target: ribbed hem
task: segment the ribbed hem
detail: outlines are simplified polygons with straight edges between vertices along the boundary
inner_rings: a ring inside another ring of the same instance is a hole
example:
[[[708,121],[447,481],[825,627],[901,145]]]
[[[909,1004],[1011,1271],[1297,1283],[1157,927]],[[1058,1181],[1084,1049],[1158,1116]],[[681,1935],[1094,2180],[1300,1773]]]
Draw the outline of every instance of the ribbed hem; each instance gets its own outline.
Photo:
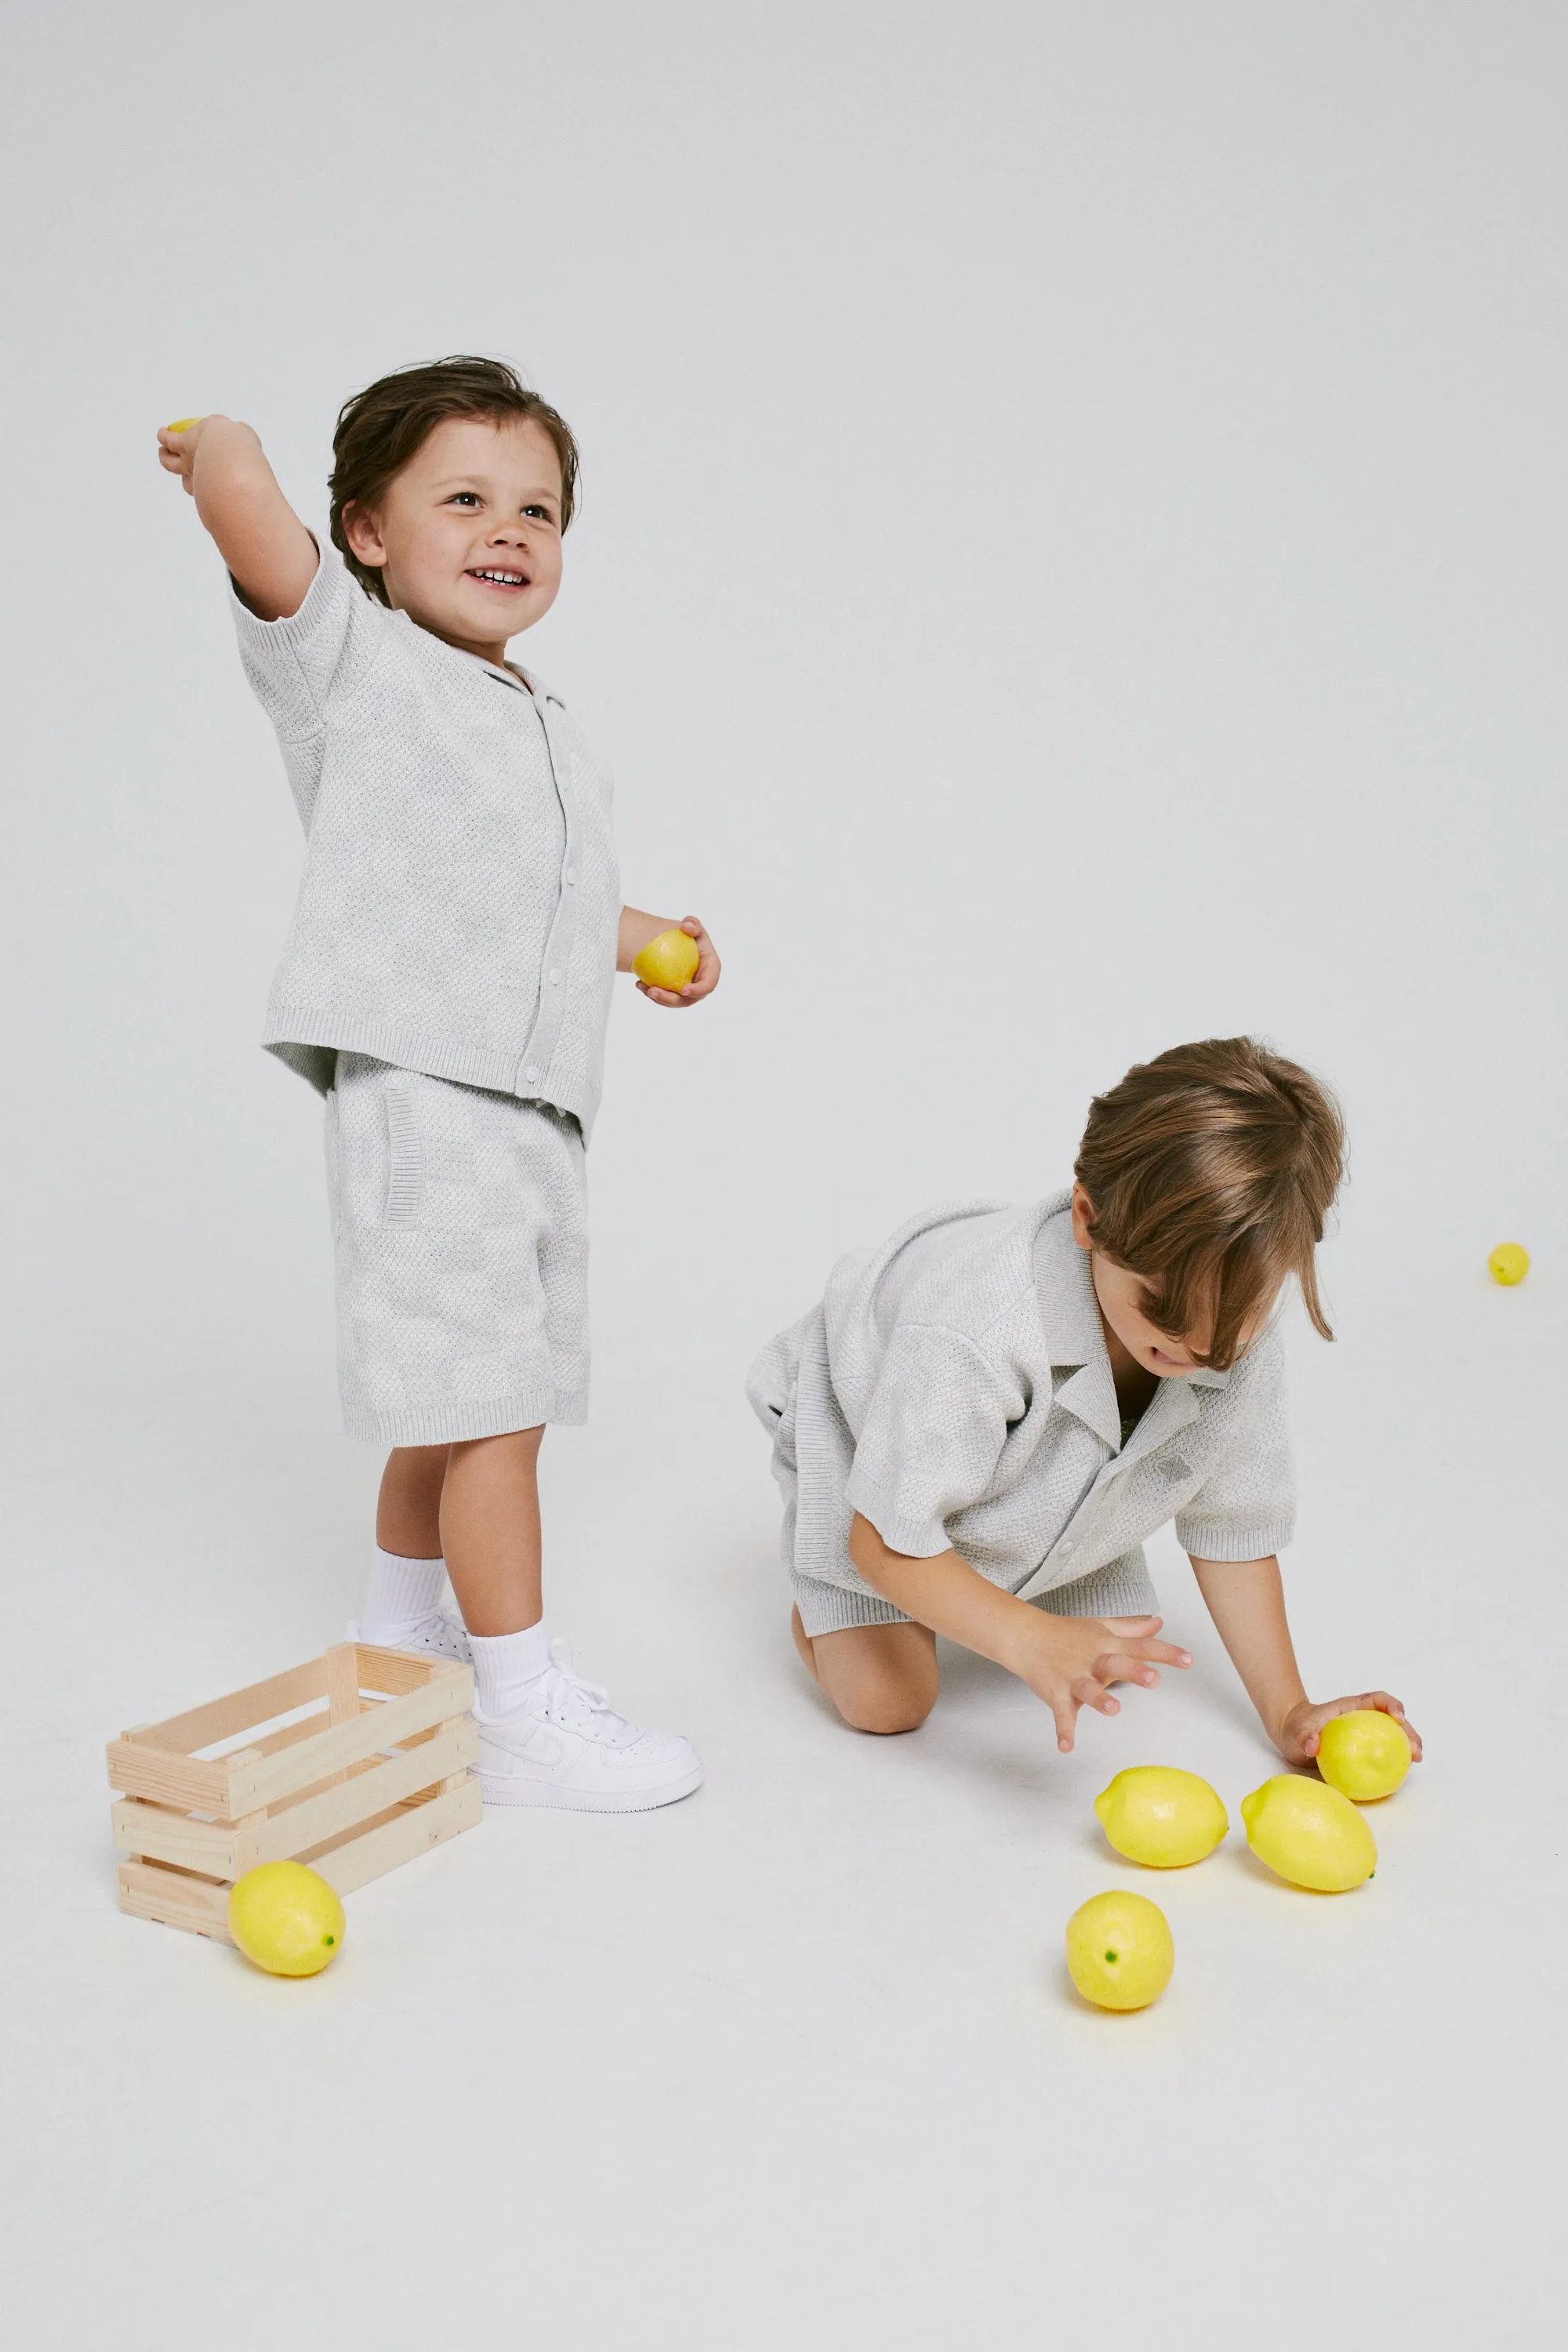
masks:
[[[552,1081],[547,1063],[538,1083],[530,1082],[524,1074],[531,1066],[525,1053],[501,1053],[410,1030],[382,1019],[298,1005],[269,1005],[261,1043],[321,1094],[331,1090],[337,1051],[353,1052],[402,1068],[501,1094],[543,1102],[575,1118],[587,1138],[598,1106],[598,1088],[579,1090]]]
[[[862,1625],[910,1622],[907,1615],[879,1596],[792,1575],[790,1580],[805,1633],[810,1637]]]
[[[1086,1576],[1031,1596],[1031,1604],[1047,1613],[1062,1616],[1132,1616],[1157,1613],[1157,1596],[1141,1556],[1123,1557]]]
[[[1238,1532],[1230,1528],[1209,1526],[1178,1517],[1175,1523],[1176,1540],[1188,1554],[1216,1562],[1243,1562],[1268,1558],[1288,1546],[1294,1537],[1294,1519],[1283,1519],[1258,1528]]]
[[[390,1446],[450,1444],[504,1434],[548,1424],[580,1425],[587,1420],[587,1399],[582,1392],[558,1400],[553,1392],[518,1395],[470,1404],[452,1403],[383,1413],[343,1399],[344,1429],[349,1436]]]

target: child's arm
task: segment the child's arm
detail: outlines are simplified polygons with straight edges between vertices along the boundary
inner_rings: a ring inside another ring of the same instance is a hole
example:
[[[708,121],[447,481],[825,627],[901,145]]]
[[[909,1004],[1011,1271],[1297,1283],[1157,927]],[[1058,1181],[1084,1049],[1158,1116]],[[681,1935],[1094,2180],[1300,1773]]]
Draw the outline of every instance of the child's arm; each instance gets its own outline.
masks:
[[[700,919],[690,916],[679,922],[625,905],[619,919],[616,970],[623,972],[632,971],[637,955],[653,940],[672,928],[683,929],[697,942],[700,960],[691,981],[679,992],[655,987],[638,979],[638,991],[661,1006],[682,1009],[709,996],[719,984],[721,966],[716,950]]]
[[[253,429],[220,414],[196,419],[182,432],[164,426],[157,435],[162,467],[181,478],[247,606],[264,622],[290,617],[300,606],[315,575],[320,559],[315,542],[283,496]]]
[[[1333,1717],[1361,1709],[1379,1709],[1399,1718],[1409,1738],[1414,1760],[1423,1754],[1419,1736],[1405,1718],[1401,1702],[1380,1689],[1315,1705],[1308,1698],[1298,1667],[1286,1613],[1280,1571],[1277,1557],[1245,1562],[1215,1562],[1189,1556],[1199,1587],[1219,1634],[1270,1738],[1289,1763],[1307,1763],[1316,1756],[1321,1727]]]
[[[1160,1678],[1151,1661],[1184,1668],[1191,1664],[1190,1654],[1152,1638],[1163,1622],[1158,1617],[1110,1620],[1052,1617],[995,1587],[952,1550],[927,1559],[892,1552],[871,1522],[856,1513],[849,1540],[850,1560],[868,1584],[917,1622],[1000,1664],[1021,1677],[1052,1710],[1060,1751],[1071,1751],[1077,1714],[1083,1705],[1112,1716],[1121,1710],[1108,1685],[1116,1679],[1154,1687]]]

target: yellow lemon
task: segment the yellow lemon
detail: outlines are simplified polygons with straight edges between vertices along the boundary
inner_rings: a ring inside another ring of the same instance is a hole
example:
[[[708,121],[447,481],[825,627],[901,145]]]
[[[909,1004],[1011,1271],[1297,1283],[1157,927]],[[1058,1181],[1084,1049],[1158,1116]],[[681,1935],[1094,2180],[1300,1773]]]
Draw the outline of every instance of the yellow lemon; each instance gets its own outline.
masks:
[[[251,1961],[270,1973],[292,1977],[313,1975],[327,1967],[341,1948],[345,1924],[342,1906],[334,1889],[318,1873],[295,1861],[278,1861],[259,1865],[242,1875],[231,1890],[226,1920],[234,1941]]]
[[[1166,1918],[1156,1905],[1134,1892],[1112,1889],[1089,1899],[1072,1915],[1066,1930],[1067,1963],[1075,1986],[1085,1998],[1104,2009],[1138,2010],[1155,2000],[1168,1984],[1173,1967],[1173,1944]]]
[[[695,940],[678,926],[658,935],[635,957],[633,969],[638,977],[650,986],[678,992],[694,977],[700,964],[700,952]]]
[[[1505,1243],[1499,1245],[1490,1253],[1488,1262],[1489,1270],[1495,1281],[1503,1286],[1510,1286],[1522,1281],[1529,1269],[1530,1255],[1523,1246],[1516,1243]]]
[[[1323,1779],[1346,1797],[1357,1802],[1373,1801],[1395,1791],[1406,1777],[1413,1759],[1408,1738],[1398,1720],[1381,1709],[1363,1709],[1331,1719],[1321,1730],[1317,1762]]]
[[[1163,1868],[1185,1866],[1205,1857],[1226,1835],[1229,1825],[1226,1809],[1211,1785],[1196,1775],[1173,1768],[1144,1767],[1122,1769],[1095,1801],[1094,1810],[1114,1850],[1140,1864]]]
[[[190,416],[171,423],[163,429],[171,433],[182,433],[188,430],[197,423],[201,421],[199,417]]]
[[[1336,1789],[1290,1773],[1273,1777],[1242,1801],[1241,1811],[1250,1847],[1268,1866],[1290,1883],[1317,1891],[1343,1892],[1368,1879],[1376,1866],[1377,1850],[1371,1831],[1354,1805]]]

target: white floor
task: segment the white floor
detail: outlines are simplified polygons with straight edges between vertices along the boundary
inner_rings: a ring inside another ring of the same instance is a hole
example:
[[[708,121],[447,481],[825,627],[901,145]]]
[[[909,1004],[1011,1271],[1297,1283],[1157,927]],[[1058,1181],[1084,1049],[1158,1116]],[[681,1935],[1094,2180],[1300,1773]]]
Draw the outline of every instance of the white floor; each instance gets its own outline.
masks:
[[[595,1427],[549,1448],[553,1621],[626,1703],[698,1738],[711,1777],[690,1802],[633,1821],[510,1815],[353,1896],[342,1959],[311,1983],[266,1979],[229,1950],[117,1914],[100,1742],[322,1647],[354,1607],[374,1461],[339,1438],[322,1379],[47,1383],[15,1399],[7,1547],[25,1570],[7,1612],[8,2178],[5,2281],[17,2345],[142,2352],[527,2343],[710,2352],[1061,2344],[1073,2338],[1150,2347],[1500,2347],[1542,2342],[1559,2234],[1563,1753],[1559,1302],[1534,1278],[1525,1291],[1361,1315],[1336,1349],[1299,1349],[1304,1530],[1289,1566],[1308,1680],[1326,1693],[1384,1678],[1426,1733],[1430,1761],[1374,1820],[1383,1862],[1367,1888],[1338,1900],[1290,1892],[1252,1864],[1237,1834],[1200,1869],[1153,1881],[1108,1853],[1089,1800],[1122,1763],[1165,1759],[1206,1772],[1232,1807],[1272,1766],[1173,1551],[1156,1556],[1170,1620],[1199,1656],[1191,1677],[1088,1727],[1070,1761],[1054,1756],[1045,1714],[999,1672],[956,1656],[932,1723],[905,1740],[858,1739],[830,1722],[790,1654],[763,1451],[726,1361],[601,1381]],[[1174,1927],[1178,1972],[1155,2010],[1120,2019],[1079,2005],[1059,1965],[1062,1922],[1086,1894],[1122,1881],[1156,1895]]]

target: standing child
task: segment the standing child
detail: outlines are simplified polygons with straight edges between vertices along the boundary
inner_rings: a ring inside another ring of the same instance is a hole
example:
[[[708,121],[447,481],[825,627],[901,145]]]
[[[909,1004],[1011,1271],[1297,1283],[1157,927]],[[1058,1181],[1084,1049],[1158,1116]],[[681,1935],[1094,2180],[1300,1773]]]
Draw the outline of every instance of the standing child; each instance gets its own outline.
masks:
[[[306,835],[305,874],[270,1002],[264,1043],[325,1095],[342,1390],[349,1433],[388,1444],[363,1640],[473,1660],[486,1800],[592,1811],[640,1811],[680,1799],[700,1785],[702,1765],[684,1738],[639,1730],[575,1674],[543,1623],[537,1459],[545,1424],[584,1419],[588,1372],[584,1148],[598,1102],[611,982],[669,921],[621,904],[607,783],[558,698],[507,658],[507,645],[554,604],[577,481],[577,449],[566,423],[504,364],[458,357],[384,376],[346,404],[334,439],[330,551],[321,550],[283,498],[253,430],[217,414],[158,434],[162,466],[182,478],[228,570],[244,667],[274,726]],[[712,992],[721,966],[702,925],[686,918],[699,967],[679,992],[637,983],[655,1004],[683,1008]],[[438,1605],[448,1573],[468,1632],[450,1624]]]
[[[1293,1656],[1277,1554],[1293,1531],[1293,1481],[1275,1307],[1291,1276],[1325,1339],[1313,1255],[1342,1175],[1342,1129],[1335,1106],[1308,1074],[1244,1037],[1178,1047],[1137,1068],[1092,1105],[1071,1188],[1022,1210],[973,1202],[917,1214],[879,1247],[840,1259],[821,1304],[763,1350],[750,1376],[751,1401],[773,1440],[775,1474],[785,1499],[784,1559],[794,1587],[795,1646],[846,1723],[865,1731],[896,1733],[921,1724],[938,1696],[937,1633],[1008,1666],[1052,1708],[1059,1749],[1070,1751],[1079,1708],[1118,1714],[1111,1684],[1157,1685],[1157,1664],[1186,1667],[1189,1654],[1161,1640],[1142,1543],[1173,1517],[1212,1618],[1269,1736],[1289,1763],[1309,1762],[1329,1717],[1361,1707],[1404,1713],[1385,1691],[1312,1703]]]

